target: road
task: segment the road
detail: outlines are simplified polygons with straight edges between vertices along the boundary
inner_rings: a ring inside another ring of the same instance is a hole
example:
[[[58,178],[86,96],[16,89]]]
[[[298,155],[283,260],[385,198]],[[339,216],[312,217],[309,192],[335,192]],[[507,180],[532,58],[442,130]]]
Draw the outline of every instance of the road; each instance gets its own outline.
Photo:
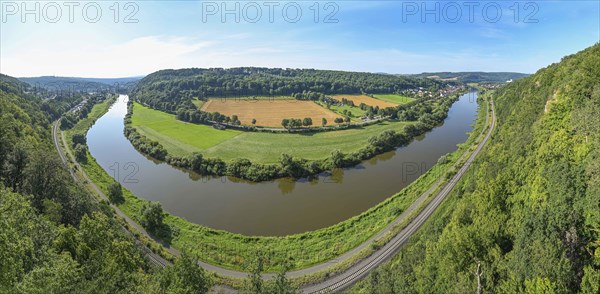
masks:
[[[382,248],[353,266],[341,274],[328,279],[318,284],[307,286],[302,289],[302,293],[309,293],[338,292],[343,291],[364,277],[371,271],[394,256],[398,251],[409,239],[427,220],[449,194],[471,165],[479,153],[483,148],[491,136],[495,127],[496,122],[495,111],[493,101],[490,102],[492,113],[492,122],[487,134],[467,160],[452,178],[418,216],[386,244]]]
[[[493,101],[491,101],[492,119],[491,126],[483,139],[462,166],[452,178],[434,197],[424,209],[402,230],[383,246],[368,257],[358,262],[342,273],[331,277],[321,283],[306,286],[301,289],[303,293],[315,293],[331,291],[337,292],[347,288],[365,276],[372,270],[391,258],[421,226],[444,200],[464,174],[489,139],[495,127],[496,120]],[[429,194],[436,190],[444,179],[440,179],[425,192],[406,210],[396,219],[384,229],[357,247],[334,259],[308,268],[290,272],[286,275],[290,278],[295,278],[325,270],[347,260],[369,246],[375,241],[393,229],[396,225],[404,220],[428,198]],[[55,146],[62,160],[69,169],[70,173],[74,180],[89,184],[97,194],[108,202],[108,198],[87,175],[74,157],[69,148],[65,148],[71,161],[76,167],[82,179],[69,167],[69,161],[63,152],[58,139],[58,130],[61,118],[53,124],[53,138]],[[222,268],[214,265],[199,261],[199,266],[223,276],[238,278],[247,278],[249,273]],[[116,206],[111,204],[117,215],[123,218],[129,226],[148,238],[154,239],[146,230],[130,218]],[[163,267],[171,263],[145,247],[150,260],[157,265]],[[180,256],[180,252],[173,247],[165,246],[166,250],[174,256]],[[272,279],[274,274],[263,274],[264,279]],[[68,146],[63,132],[61,138],[64,146]]]

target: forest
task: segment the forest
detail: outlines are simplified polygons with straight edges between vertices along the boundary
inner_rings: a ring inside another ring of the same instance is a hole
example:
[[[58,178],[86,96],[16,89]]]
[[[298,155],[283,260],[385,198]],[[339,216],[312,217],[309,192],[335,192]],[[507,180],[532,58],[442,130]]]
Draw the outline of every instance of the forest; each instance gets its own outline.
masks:
[[[377,270],[352,290],[364,293],[600,293],[600,115],[600,43],[574,55],[564,57],[560,63],[550,65],[531,76],[512,83],[490,94],[495,100],[499,125],[490,143],[447,201],[413,240],[388,264]]]
[[[424,78],[427,77],[436,77],[439,79],[455,79],[459,82],[466,83],[505,83],[510,80],[515,80],[529,76],[528,74],[512,72],[424,72],[424,73],[412,75],[411,76]]]
[[[195,256],[185,253],[170,266],[163,268],[155,267],[144,254],[144,250],[130,234],[126,233],[107,202],[99,200],[82,185],[73,181],[54,148],[51,139],[51,122],[82,100],[82,96],[69,96],[64,99],[58,97],[49,102],[27,92],[28,86],[11,77],[2,75],[0,81],[0,293],[206,293],[213,283],[214,277],[199,267]],[[294,293],[282,272],[272,284],[256,280],[262,269],[259,258],[248,266],[252,273],[244,283],[246,291],[250,293],[264,293],[278,291],[282,293]]]
[[[324,94],[394,93],[407,89],[422,87],[426,89],[436,90],[443,87],[445,83],[428,79],[382,74],[306,69],[289,69],[241,67],[228,69],[216,68],[205,69],[197,68],[174,70],[162,70],[151,74],[142,79],[132,91],[130,96],[135,100],[150,107],[172,113],[176,112],[178,108],[193,109],[192,99],[199,99],[204,100],[209,97],[227,97],[232,98],[254,96],[291,96],[297,99],[304,99],[315,100]]]
[[[109,92],[114,93],[122,91],[127,91],[134,87],[141,77],[120,78],[90,78],[68,77],[46,76],[41,76],[39,77],[33,77],[19,78],[19,80],[28,84],[32,90],[43,93],[45,92],[49,94],[74,92],[89,93]]]

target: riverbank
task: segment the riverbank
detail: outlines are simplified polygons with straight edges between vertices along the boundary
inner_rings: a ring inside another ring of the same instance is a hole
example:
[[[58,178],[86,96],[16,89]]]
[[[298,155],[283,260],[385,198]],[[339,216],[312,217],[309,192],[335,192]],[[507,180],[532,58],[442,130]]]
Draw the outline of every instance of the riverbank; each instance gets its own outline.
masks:
[[[228,268],[237,269],[243,269],[247,262],[252,259],[256,252],[271,252],[269,258],[271,262],[264,267],[268,271],[275,271],[281,269],[282,262],[290,257],[294,258],[293,269],[305,268],[318,263],[332,259],[354,248],[382,229],[406,209],[443,174],[467,147],[463,146],[456,152],[446,157],[448,162],[438,164],[419,179],[394,196],[363,213],[331,227],[301,234],[297,234],[286,237],[250,237],[207,228],[203,226],[190,223],[181,218],[168,214],[165,221],[173,230],[173,237],[170,241],[171,245],[177,248],[187,248],[199,255],[202,260]],[[104,189],[114,181],[94,160],[90,160],[84,167],[89,173],[91,179]],[[119,207],[134,219],[139,220],[139,208],[145,200],[141,200],[128,191],[124,191],[126,201]],[[478,131],[479,122],[474,132]]]
[[[189,124],[179,121],[172,115],[148,108],[136,103],[129,103],[125,123],[125,134],[138,151],[159,160],[163,160],[174,166],[187,169],[206,176],[230,176],[256,182],[288,177],[297,179],[308,177],[337,168],[353,167],[375,156],[409,144],[415,138],[430,131],[446,119],[450,106],[459,99],[460,95],[441,98],[425,100],[406,109],[400,110],[397,114],[412,117],[411,121],[399,121],[390,119],[368,126],[335,131],[294,134],[290,133],[262,133],[227,130],[223,133],[205,125]]]

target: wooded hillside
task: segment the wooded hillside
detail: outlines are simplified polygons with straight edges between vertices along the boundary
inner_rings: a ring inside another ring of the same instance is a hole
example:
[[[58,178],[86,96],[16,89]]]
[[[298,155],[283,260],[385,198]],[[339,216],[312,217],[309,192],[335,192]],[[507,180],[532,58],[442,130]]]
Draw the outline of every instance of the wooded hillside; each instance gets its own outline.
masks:
[[[491,94],[496,103],[498,122],[497,130],[486,149],[436,216],[420,233],[390,264],[380,269],[358,286],[368,293],[471,293],[486,292],[509,293],[599,293],[600,271],[600,44],[573,55],[564,57],[560,63],[551,65],[531,76],[515,82]]]
[[[444,83],[428,79],[382,74],[306,69],[289,69],[267,68],[242,67],[229,69],[215,68],[206,69],[196,68],[173,70],[163,70],[150,74],[140,81],[132,92],[132,97],[137,101],[151,106],[157,109],[173,112],[180,106],[192,105],[191,100],[196,98],[204,100],[208,97],[272,96],[292,96],[298,99],[318,99],[318,94],[349,94],[372,93],[394,93],[401,90],[421,87],[434,90],[440,88]]]

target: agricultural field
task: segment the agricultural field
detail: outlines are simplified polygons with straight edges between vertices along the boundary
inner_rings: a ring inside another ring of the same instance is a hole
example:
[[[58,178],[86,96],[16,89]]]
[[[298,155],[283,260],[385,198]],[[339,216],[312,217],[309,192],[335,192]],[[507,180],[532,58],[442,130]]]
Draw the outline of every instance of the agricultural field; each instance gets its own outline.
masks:
[[[417,99],[409,97],[407,97],[402,95],[394,94],[374,94],[373,96],[378,99],[393,103],[400,104],[405,104],[413,101]]]
[[[343,152],[350,152],[355,151],[366,145],[369,138],[386,130],[401,130],[410,122],[383,122],[378,124],[360,128],[336,131],[312,133],[289,134],[291,133],[276,134],[257,132],[246,132],[242,134],[204,151],[202,153],[209,157],[219,157],[226,160],[243,157],[256,162],[267,163],[278,163],[282,152],[295,156],[311,160],[322,159],[329,157],[332,151],[337,149]]]
[[[311,101],[303,101],[292,99],[256,99],[252,100],[238,99],[220,99],[210,99],[202,106],[201,110],[207,112],[218,112],[228,116],[237,115],[242,124],[249,125],[253,125],[251,120],[256,119],[256,125],[260,126],[282,128],[281,123],[283,119],[292,118],[302,119],[308,117],[312,119],[314,125],[321,125],[322,118],[326,118],[331,124],[337,118],[341,116],[316,104]]]
[[[176,120],[174,115],[151,109],[135,103],[132,119],[132,126],[150,139],[160,142],[167,150],[171,154],[182,156],[191,154],[193,152],[200,152],[209,157],[216,157],[226,160],[238,158],[246,158],[258,163],[274,163],[278,161],[282,153],[313,160],[329,157],[332,151],[337,149],[343,152],[350,152],[355,151],[366,145],[369,137],[380,133],[386,130],[402,130],[409,122],[402,122],[390,121],[360,128],[326,132],[290,134],[292,133],[285,133],[242,132],[234,130],[217,130],[209,126],[187,123]]]
[[[377,106],[380,108],[384,108],[397,106],[397,105],[401,103],[395,103],[374,98],[370,97],[366,95],[333,95],[332,98],[341,101],[342,98],[345,98],[354,102],[355,105],[358,106],[362,103],[363,103],[369,106],[373,106],[373,107]]]
[[[366,111],[361,109],[358,107],[353,107],[346,105],[328,105],[321,102],[314,102],[316,103],[322,107],[326,108],[335,112],[341,115],[344,115],[344,110],[351,117],[351,121],[354,122],[359,122],[363,121],[359,118],[362,116],[366,113]]]
[[[159,141],[168,151],[170,154],[179,155],[185,155],[200,150],[208,148],[232,138],[242,133],[241,131],[226,129],[228,130],[218,130],[206,125],[199,125],[180,121],[176,119],[175,115],[148,108],[135,102],[131,125],[137,129],[142,134],[153,140]]]

